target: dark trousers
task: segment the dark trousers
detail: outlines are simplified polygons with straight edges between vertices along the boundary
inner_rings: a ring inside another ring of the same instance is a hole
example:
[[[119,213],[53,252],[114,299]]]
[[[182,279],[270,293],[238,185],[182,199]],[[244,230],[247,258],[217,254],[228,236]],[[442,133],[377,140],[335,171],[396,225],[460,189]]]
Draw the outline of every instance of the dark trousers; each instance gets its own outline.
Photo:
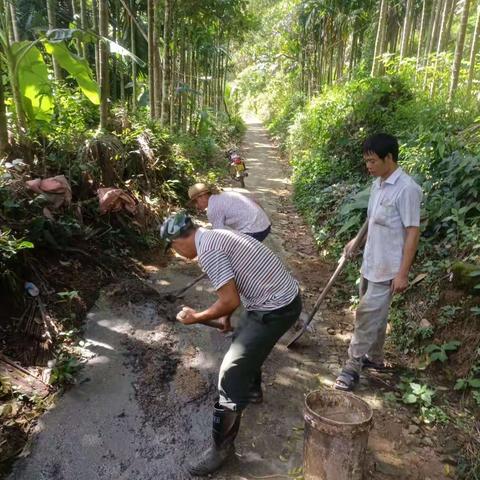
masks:
[[[301,313],[302,305],[299,293],[290,304],[273,311],[245,311],[242,315],[238,326],[235,331],[232,343],[221,364],[218,384],[220,405],[234,411],[243,410],[248,404],[249,391],[253,381],[260,375],[262,365],[276,343],[283,335],[296,321]]]
[[[271,230],[271,225],[269,225],[266,229],[260,232],[250,233],[246,233],[246,235],[248,235],[257,240],[261,242],[268,236]]]

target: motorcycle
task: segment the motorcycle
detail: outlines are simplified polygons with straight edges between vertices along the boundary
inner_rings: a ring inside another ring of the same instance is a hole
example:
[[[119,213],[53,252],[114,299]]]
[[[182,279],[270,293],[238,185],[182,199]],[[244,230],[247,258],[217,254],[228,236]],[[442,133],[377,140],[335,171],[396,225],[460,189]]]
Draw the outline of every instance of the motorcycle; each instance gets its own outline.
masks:
[[[231,149],[226,152],[226,156],[229,163],[229,171],[231,178],[240,183],[241,188],[245,188],[245,179],[248,175],[247,169],[245,163],[236,149]]]

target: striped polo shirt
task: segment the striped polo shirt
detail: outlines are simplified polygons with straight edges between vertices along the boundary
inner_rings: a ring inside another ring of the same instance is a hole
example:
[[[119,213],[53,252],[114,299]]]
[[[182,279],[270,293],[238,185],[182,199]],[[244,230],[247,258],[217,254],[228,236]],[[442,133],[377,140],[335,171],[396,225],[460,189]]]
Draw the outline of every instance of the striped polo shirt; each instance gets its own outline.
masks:
[[[219,289],[231,279],[235,280],[239,295],[246,310],[271,311],[285,306],[292,302],[299,291],[298,283],[287,270],[276,255],[261,243],[247,235],[223,229],[215,230],[208,230],[200,227],[196,233],[195,240],[199,263],[201,267],[207,274],[215,289]]]
[[[231,191],[210,195],[207,210],[207,216],[209,221],[214,229],[223,228],[227,227],[233,230],[244,233],[257,233],[262,232],[270,226],[269,218],[263,209],[251,199],[247,196],[237,192]]]

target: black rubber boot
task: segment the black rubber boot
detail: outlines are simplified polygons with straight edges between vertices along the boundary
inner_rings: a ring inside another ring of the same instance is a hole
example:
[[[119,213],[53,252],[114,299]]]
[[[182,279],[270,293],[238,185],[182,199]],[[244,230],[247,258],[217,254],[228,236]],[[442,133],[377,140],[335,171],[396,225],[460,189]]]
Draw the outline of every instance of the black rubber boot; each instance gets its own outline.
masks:
[[[262,376],[261,371],[254,379],[251,385],[249,392],[249,402],[253,404],[259,404],[263,402],[263,393],[261,385],[262,380]]]
[[[188,466],[188,470],[191,475],[202,476],[212,473],[221,467],[229,458],[233,457],[235,451],[234,446],[234,441],[239,429],[241,417],[241,412],[235,412],[227,409],[215,404],[214,409],[212,435],[213,439],[212,446],[207,450],[194,462]]]

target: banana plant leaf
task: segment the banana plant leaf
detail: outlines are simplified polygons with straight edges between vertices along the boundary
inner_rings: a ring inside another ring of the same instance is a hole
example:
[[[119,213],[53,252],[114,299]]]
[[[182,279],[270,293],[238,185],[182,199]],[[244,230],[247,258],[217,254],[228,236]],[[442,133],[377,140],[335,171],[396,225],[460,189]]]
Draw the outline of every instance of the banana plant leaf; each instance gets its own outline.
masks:
[[[49,42],[44,43],[46,51],[54,57],[62,68],[66,70],[76,81],[83,93],[93,104],[98,105],[100,104],[100,93],[98,84],[94,79],[90,68],[86,60],[77,56],[70,51],[64,42],[57,42],[53,43]]]
[[[46,36],[49,42],[53,44],[76,38],[86,42],[93,42],[96,38],[107,43],[108,43],[111,53],[116,53],[123,57],[128,57],[139,65],[143,67],[147,64],[144,61],[124,47],[110,39],[88,30],[59,28],[46,31]]]
[[[48,74],[48,70],[40,50],[29,41],[14,42],[11,47],[13,53],[16,58],[16,69],[22,101],[27,117],[32,120],[50,121],[53,113],[54,107],[51,84]]]

